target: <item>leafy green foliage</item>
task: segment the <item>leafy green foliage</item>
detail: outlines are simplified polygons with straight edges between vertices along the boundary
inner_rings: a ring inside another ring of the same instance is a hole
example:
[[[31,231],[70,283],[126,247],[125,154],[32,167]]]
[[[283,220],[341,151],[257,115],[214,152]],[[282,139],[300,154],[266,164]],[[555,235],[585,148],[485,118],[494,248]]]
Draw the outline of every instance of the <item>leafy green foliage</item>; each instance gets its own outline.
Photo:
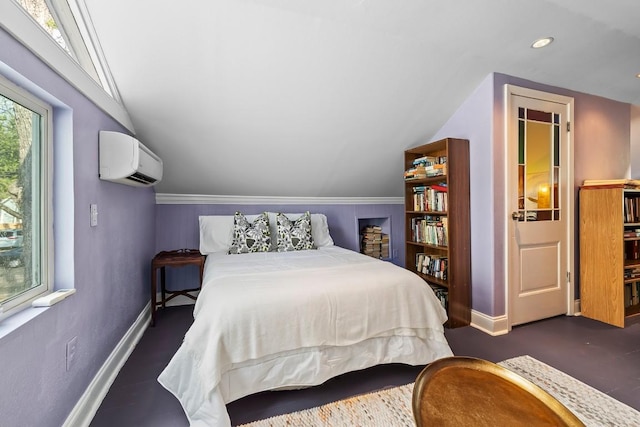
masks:
[[[16,198],[16,187],[19,176],[20,166],[20,142],[16,123],[15,110],[15,104],[10,100],[4,97],[0,96],[0,201],[9,198]]]

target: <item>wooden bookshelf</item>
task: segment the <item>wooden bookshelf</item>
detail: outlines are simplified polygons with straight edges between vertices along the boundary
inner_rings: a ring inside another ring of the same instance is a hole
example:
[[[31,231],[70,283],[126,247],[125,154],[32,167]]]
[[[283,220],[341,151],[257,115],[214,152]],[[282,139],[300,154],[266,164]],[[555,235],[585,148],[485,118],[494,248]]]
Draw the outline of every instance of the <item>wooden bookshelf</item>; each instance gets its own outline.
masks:
[[[632,235],[637,229],[640,234],[640,213],[637,208],[640,207],[640,190],[624,188],[624,186],[595,187],[583,186],[580,190],[580,288],[581,311],[584,316],[623,328],[627,318],[640,314],[640,239],[640,235]]]
[[[443,175],[405,179],[405,214],[406,268],[416,273],[433,287],[446,290],[448,321],[446,326],[452,328],[469,325],[471,316],[471,271],[470,240],[470,216],[469,141],[462,139],[448,138],[406,150],[404,154],[405,172],[413,168],[415,160],[427,156],[446,159],[446,167],[442,168]],[[419,254],[426,254],[422,258],[429,257],[446,259],[446,272],[425,273],[418,271],[417,263]],[[445,241],[422,241],[426,227]],[[443,184],[446,188],[446,199],[443,205],[444,196],[435,194]],[[416,196],[416,189],[420,190],[422,187],[429,188],[429,197],[423,194]],[[415,225],[425,219],[425,226]],[[445,228],[438,230],[438,225],[443,223]],[[434,201],[434,204],[426,203],[425,199]],[[426,225],[426,216],[431,220]],[[445,276],[439,278],[435,274]]]

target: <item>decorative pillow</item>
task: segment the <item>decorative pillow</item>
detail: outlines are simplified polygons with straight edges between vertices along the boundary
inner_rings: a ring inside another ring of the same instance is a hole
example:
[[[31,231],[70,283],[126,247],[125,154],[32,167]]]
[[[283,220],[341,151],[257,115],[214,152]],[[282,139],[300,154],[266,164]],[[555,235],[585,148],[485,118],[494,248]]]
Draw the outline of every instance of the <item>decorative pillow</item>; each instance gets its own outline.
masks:
[[[311,217],[308,211],[299,218],[294,221],[290,220],[286,215],[279,213],[276,215],[277,229],[277,251],[279,252],[303,250],[314,249],[314,244],[311,230]]]
[[[271,247],[271,240],[268,219],[266,212],[259,215],[252,223],[240,212],[236,212],[234,216],[233,241],[228,253],[233,254],[259,252],[268,252]]]
[[[313,244],[315,248],[334,245],[334,242],[329,232],[328,222],[327,217],[323,214],[311,213],[311,231],[313,240]],[[267,212],[269,219],[269,223],[271,231],[272,241],[272,251],[277,251],[277,240],[276,236],[278,236],[276,212]],[[289,219],[294,221],[304,215],[301,213],[296,213],[282,212]]]

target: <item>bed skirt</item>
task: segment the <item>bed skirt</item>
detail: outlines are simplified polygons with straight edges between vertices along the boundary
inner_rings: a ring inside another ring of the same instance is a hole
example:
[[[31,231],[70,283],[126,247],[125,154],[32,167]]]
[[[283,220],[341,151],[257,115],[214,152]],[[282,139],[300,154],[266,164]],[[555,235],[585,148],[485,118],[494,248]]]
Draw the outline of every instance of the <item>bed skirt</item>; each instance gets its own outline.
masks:
[[[159,377],[158,381],[179,400],[191,425],[195,427],[231,427],[225,404],[246,396],[263,391],[287,388],[300,388],[318,385],[338,375],[382,364],[399,363],[414,365],[423,365],[443,357],[451,356],[452,352],[442,332],[433,330],[426,338],[411,336],[397,336],[373,338],[349,346],[308,348],[277,354],[231,366],[223,375],[221,381],[214,390],[206,390],[197,364],[190,353],[182,346]]]

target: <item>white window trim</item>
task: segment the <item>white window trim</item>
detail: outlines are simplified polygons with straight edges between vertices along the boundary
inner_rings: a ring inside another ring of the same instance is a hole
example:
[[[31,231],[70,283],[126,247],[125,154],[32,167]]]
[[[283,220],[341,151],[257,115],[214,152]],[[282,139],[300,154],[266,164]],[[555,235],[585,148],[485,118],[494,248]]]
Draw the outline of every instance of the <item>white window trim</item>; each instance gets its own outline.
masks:
[[[120,103],[122,102],[98,38],[89,12],[83,0],[47,0],[52,6],[52,13],[56,14],[59,23],[79,63],[94,76],[94,79],[98,79],[105,90]]]
[[[20,88],[0,75],[0,94],[25,107],[43,116],[43,125],[41,140],[40,156],[43,160],[44,170],[40,172],[40,207],[41,211],[39,227],[42,231],[43,237],[39,256],[42,270],[41,284],[0,305],[0,320],[10,316],[30,306],[34,299],[52,292],[54,285],[54,266],[53,209],[53,109],[51,105],[37,98],[30,93]]]
[[[61,47],[49,36],[44,29],[37,24],[21,6],[13,1],[0,1],[0,27],[8,32],[36,55],[68,82],[77,89],[106,113],[135,135],[135,130],[126,109],[115,99],[111,96]]]

